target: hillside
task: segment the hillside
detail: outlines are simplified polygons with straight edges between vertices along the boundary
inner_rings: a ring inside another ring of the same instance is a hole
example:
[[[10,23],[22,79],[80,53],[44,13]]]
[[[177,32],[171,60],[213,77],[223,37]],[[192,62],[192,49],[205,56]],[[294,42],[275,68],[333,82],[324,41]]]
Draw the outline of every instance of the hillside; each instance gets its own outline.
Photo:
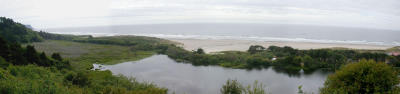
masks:
[[[99,71],[89,70],[92,63],[119,63],[125,60],[137,60],[151,55],[156,52],[153,50],[145,51],[139,50],[132,51],[130,47],[125,46],[102,44],[95,44],[80,42],[74,42],[71,40],[76,38],[85,39],[81,36],[76,36],[55,34],[40,32],[42,36],[46,35],[44,39],[58,39],[56,40],[45,40],[35,31],[28,29],[21,24],[6,18],[1,18],[0,53],[0,94],[163,94],[167,93],[167,89],[158,87],[156,85],[149,83],[138,82],[133,77],[115,76],[109,71]],[[51,56],[47,56],[46,54],[51,54]],[[18,44],[20,43],[25,43],[22,45]]]
[[[43,38],[38,35],[38,32],[31,30],[33,29],[28,28],[24,25],[20,23],[16,22],[15,22],[11,19],[3,17],[0,17],[0,37],[2,37],[7,40],[11,42],[27,43],[32,42],[38,42],[43,41]]]

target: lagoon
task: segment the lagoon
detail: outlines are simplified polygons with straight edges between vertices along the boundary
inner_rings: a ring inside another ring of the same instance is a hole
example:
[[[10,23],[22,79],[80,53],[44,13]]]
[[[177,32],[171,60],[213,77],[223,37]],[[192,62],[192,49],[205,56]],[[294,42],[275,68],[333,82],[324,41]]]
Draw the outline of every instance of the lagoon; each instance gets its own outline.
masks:
[[[119,74],[130,77],[135,77],[139,81],[151,82],[158,85],[158,86],[168,88],[170,93],[174,92],[177,94],[219,94],[221,86],[229,79],[235,79],[242,84],[246,86],[254,83],[256,80],[261,83],[265,85],[267,93],[278,94],[295,94],[298,92],[298,88],[301,84],[303,91],[310,93],[317,93],[322,86],[327,76],[333,72],[318,70],[312,73],[306,73],[302,72],[294,74],[280,71],[276,71],[273,67],[268,68],[256,69],[237,69],[225,68],[218,66],[194,66],[189,63],[185,63],[177,62],[165,55],[153,55],[153,56],[137,61],[126,62],[114,65],[102,65],[105,69],[109,70],[115,74]]]

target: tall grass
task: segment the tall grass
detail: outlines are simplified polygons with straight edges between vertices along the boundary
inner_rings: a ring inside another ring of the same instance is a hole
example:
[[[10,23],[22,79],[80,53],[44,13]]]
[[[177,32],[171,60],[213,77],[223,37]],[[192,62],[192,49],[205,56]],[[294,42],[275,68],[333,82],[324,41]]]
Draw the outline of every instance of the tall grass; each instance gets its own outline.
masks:
[[[58,70],[52,67],[42,67],[34,65],[29,65],[25,66],[10,66],[5,69],[0,69],[0,93],[3,94],[164,94],[168,91],[164,88],[159,88],[153,84],[147,83],[141,83],[137,81],[133,78],[129,78],[121,76],[113,76],[110,71],[82,71],[78,72],[67,70]],[[82,78],[86,77],[89,82],[81,85],[71,82],[67,78],[70,73],[80,73],[84,74]]]
[[[152,51],[132,51],[130,47],[128,46],[111,45],[99,44],[83,43],[67,41],[55,40],[45,40],[47,41],[36,43],[32,43],[31,45],[35,46],[35,48],[39,51],[43,51],[49,54],[54,53],[59,53],[65,58],[70,61],[71,61],[71,64],[74,69],[83,70],[87,70],[85,69],[91,68],[92,64],[96,63],[103,64],[114,64],[121,63],[127,61],[132,61],[141,59],[152,55],[156,52]]]

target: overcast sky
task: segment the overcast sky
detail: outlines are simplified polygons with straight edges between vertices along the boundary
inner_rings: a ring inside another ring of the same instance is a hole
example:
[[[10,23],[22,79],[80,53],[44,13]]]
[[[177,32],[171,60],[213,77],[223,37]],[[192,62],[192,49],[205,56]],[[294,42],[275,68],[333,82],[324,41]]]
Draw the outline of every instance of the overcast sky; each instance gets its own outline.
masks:
[[[79,27],[86,26],[118,25],[137,24],[181,23],[255,23],[300,24],[323,25],[372,28],[400,30],[400,0],[0,0],[0,16],[12,18],[22,23],[29,24],[37,28]]]

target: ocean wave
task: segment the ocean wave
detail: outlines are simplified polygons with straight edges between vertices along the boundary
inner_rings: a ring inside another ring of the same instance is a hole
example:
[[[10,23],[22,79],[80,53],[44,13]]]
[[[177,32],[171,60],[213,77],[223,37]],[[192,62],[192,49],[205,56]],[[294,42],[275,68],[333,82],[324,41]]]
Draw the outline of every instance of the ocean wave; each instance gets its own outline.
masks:
[[[166,38],[185,39],[217,39],[215,40],[222,39],[229,39],[242,40],[261,41],[274,41],[293,42],[303,42],[322,43],[331,43],[350,44],[360,44],[379,45],[385,45],[396,46],[400,46],[400,43],[398,42],[387,43],[383,42],[378,42],[363,40],[330,40],[316,39],[298,38],[287,38],[271,37],[267,37],[249,36],[223,36],[205,35],[192,35],[174,34],[133,34],[131,35],[144,36],[155,37],[162,38]]]
[[[108,33],[102,33],[86,32],[88,33],[82,32],[53,32],[56,33],[65,34],[84,35],[92,35],[96,37],[103,36],[107,36],[126,35],[147,36],[151,37],[164,38],[186,39],[216,39],[214,40],[223,39],[229,39],[242,40],[261,41],[273,41],[292,42],[303,42],[322,43],[331,43],[350,44],[360,44],[379,45],[398,46],[400,46],[400,43],[398,42],[390,42],[392,43],[384,42],[371,41],[363,40],[332,40],[318,39],[298,38],[289,38],[273,37],[269,37],[249,36],[227,36],[207,35],[195,35],[175,34],[128,34]]]

